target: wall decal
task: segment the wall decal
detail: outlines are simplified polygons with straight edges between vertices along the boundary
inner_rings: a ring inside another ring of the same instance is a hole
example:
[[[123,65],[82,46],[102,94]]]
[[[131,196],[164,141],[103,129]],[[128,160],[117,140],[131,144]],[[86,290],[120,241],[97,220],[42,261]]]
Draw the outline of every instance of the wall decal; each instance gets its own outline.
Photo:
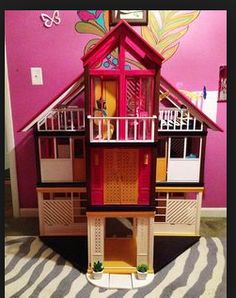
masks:
[[[50,28],[53,24],[53,22],[56,26],[57,25],[61,23],[61,20],[59,15],[59,11],[57,10],[56,9],[53,13],[53,16],[51,17],[48,15],[44,13],[43,12],[40,16],[43,22],[45,27]]]
[[[158,51],[165,59],[165,61],[172,57],[176,52],[179,47],[179,42],[176,41],[186,34],[189,28],[189,24],[195,20],[199,16],[200,12],[198,11],[193,11],[171,10],[159,10],[158,12],[159,14],[158,19],[153,12],[149,11],[148,20],[148,26],[141,26],[141,33],[142,37]]]
[[[191,11],[177,10],[160,10],[156,11],[148,11],[148,26],[141,26],[141,33],[142,37],[164,57],[166,61],[172,57],[177,51],[180,44],[179,40],[188,32],[189,26],[199,15],[200,11],[195,10]],[[98,36],[89,40],[84,49],[84,54],[93,46],[109,31],[109,10],[78,10],[77,13],[79,20],[76,24],[75,28],[78,33],[87,34],[93,34]],[[140,68],[142,68],[141,64],[134,60],[127,58],[126,62]],[[111,53],[113,58],[117,59],[117,54],[115,51]]]

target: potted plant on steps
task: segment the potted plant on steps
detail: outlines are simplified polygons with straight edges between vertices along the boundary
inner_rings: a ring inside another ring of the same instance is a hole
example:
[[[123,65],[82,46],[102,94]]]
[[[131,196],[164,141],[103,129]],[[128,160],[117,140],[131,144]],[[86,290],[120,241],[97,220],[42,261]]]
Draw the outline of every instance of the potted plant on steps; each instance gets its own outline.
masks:
[[[147,276],[148,272],[147,273],[148,269],[148,265],[144,264],[140,264],[142,265],[138,265],[137,268],[137,275],[138,279],[143,280],[145,280]]]
[[[94,262],[93,269],[93,274],[92,272],[93,279],[101,279],[102,277],[103,272],[104,268],[102,262],[98,261],[96,262]]]

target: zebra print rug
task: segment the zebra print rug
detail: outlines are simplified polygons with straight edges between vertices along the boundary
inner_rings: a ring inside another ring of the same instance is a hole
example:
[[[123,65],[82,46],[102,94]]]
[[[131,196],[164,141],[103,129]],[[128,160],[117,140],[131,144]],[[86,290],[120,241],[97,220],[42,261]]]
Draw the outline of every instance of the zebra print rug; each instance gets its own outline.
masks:
[[[50,248],[45,245],[38,237],[22,236],[18,237],[12,236],[8,236],[5,240],[5,298],[74,298],[85,298],[89,297],[100,298],[112,297],[113,298],[153,298],[199,298],[226,298],[226,240],[217,238],[205,238],[201,237],[199,241],[158,272],[155,275],[153,282],[147,286],[142,288],[130,290],[103,289],[95,287],[88,282],[85,275],[81,273],[68,262]]]

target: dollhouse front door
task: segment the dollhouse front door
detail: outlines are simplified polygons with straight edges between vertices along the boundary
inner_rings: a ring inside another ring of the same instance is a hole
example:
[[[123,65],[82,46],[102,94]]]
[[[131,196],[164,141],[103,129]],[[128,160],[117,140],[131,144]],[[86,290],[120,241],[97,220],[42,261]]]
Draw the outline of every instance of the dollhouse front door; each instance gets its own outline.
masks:
[[[138,204],[138,151],[134,149],[116,149],[114,150],[104,149],[104,204]]]

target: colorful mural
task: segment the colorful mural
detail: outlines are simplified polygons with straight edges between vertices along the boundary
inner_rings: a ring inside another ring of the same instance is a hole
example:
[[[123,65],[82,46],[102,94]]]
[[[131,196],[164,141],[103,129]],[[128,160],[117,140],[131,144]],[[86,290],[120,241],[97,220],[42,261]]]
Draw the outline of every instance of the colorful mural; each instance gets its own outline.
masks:
[[[180,44],[179,40],[187,33],[190,23],[194,21],[199,15],[201,12],[197,11],[161,10],[154,13],[153,11],[149,11],[149,21],[148,26],[141,26],[141,34],[145,40],[149,43],[164,57],[166,61],[174,55],[178,49]],[[75,26],[76,32],[83,34],[92,34],[98,36],[98,37],[90,39],[84,48],[84,53],[85,53],[96,44],[99,39],[109,31],[109,11],[95,10],[78,10],[77,12],[79,19]],[[111,57],[109,56],[109,61],[103,61],[103,67],[113,67],[115,62],[116,65],[118,53],[116,50],[111,53]],[[136,61],[126,58],[127,63],[126,67],[129,68],[129,64],[132,64],[139,68],[143,67]],[[112,63],[108,63],[111,61],[115,61]]]

